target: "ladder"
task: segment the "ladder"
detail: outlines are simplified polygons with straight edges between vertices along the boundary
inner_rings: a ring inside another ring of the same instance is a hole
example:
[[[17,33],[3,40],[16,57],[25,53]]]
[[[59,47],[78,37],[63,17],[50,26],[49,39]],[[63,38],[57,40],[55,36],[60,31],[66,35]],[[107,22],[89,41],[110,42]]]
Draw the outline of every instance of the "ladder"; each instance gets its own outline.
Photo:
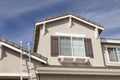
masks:
[[[21,56],[21,67],[20,65],[21,69],[21,73],[20,80],[23,80],[23,72],[26,72],[27,71],[28,75],[28,80],[32,80],[31,65],[30,67],[31,63],[31,58],[30,47],[30,43],[28,42],[27,44],[28,48],[28,52],[26,52],[27,54],[24,53],[23,48],[23,44],[21,40],[20,43],[21,54],[20,58]],[[23,56],[26,55],[27,55],[27,58],[24,59]],[[26,67],[27,70],[25,71],[24,69],[23,71],[23,67]]]

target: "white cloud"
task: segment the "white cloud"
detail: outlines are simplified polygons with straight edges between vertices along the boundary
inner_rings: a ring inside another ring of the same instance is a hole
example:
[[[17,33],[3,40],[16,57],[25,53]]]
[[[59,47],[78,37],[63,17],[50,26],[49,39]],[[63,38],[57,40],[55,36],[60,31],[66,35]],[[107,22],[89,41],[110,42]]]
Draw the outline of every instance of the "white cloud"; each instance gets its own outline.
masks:
[[[39,9],[40,11],[40,9],[44,10],[45,7],[48,7],[55,4],[60,2],[64,0],[50,0],[52,1],[46,0],[19,0],[21,1],[17,0],[10,0],[12,1],[6,0],[1,0],[0,2],[0,31],[2,30],[1,28],[6,27],[7,27],[4,21],[5,19],[10,18],[16,19],[16,17],[18,17],[23,14],[29,12],[33,10]],[[22,40],[23,41],[32,41],[33,39],[33,27],[31,27],[25,30],[21,30],[23,31],[18,33],[8,35],[7,31],[5,34],[6,35],[2,34],[8,39],[9,39],[15,42],[18,42]],[[20,20],[16,21],[16,22],[20,22],[18,21]],[[22,24],[24,24],[23,22]],[[9,25],[8,27],[10,27]],[[13,30],[14,32],[14,29]]]
[[[16,0],[6,1],[7,0],[2,0],[1,2],[0,0],[1,5],[0,6],[0,18],[2,16],[1,20],[2,19],[10,17],[14,17],[29,11],[36,9],[44,9],[45,7],[49,7],[49,6],[60,2],[63,0],[50,0],[52,1],[46,0],[25,0],[21,1],[21,0],[20,1]]]
[[[101,7],[101,4],[103,3],[102,1],[99,2],[100,1],[95,1],[93,0],[94,3],[90,5],[89,4],[88,2],[85,6],[81,6],[81,5],[77,3],[77,5],[72,5],[72,3],[69,5],[71,5],[70,10],[77,10],[75,11],[74,12],[82,14],[84,16],[89,19],[101,24],[105,26],[106,30],[112,29],[115,28],[120,28],[120,8],[117,8],[117,6],[112,7],[112,5],[111,5],[111,9],[110,10],[100,9],[96,10],[92,10],[90,9]],[[21,1],[17,0],[10,0],[12,1],[6,0],[1,0],[0,3],[0,30],[2,25],[3,26],[4,26],[3,21],[4,19],[9,18],[14,18],[21,15],[22,14],[38,9],[42,11],[43,10],[45,9],[43,8],[50,7],[52,5],[65,1],[63,0],[19,0]],[[22,31],[20,36],[16,36],[15,38],[12,39],[11,37],[11,40],[17,42],[21,40],[24,41],[28,41],[33,39],[33,27]],[[104,3],[107,3],[112,4],[114,1],[114,5],[115,4],[117,0],[115,1],[116,0],[112,1],[114,0],[111,1],[105,2]],[[114,35],[108,36],[109,37],[120,37],[119,34]],[[83,7],[83,11],[78,8]],[[88,10],[88,12],[84,12],[84,10]],[[101,2],[102,2],[102,3],[99,3]],[[56,10],[55,12],[57,12]],[[89,11],[90,10],[92,11]],[[49,13],[48,14],[49,16]]]
[[[120,34],[115,35],[107,36],[107,38],[109,38],[120,39]]]
[[[120,19],[120,9],[115,9],[108,11],[104,12],[106,11],[100,11],[102,12],[98,11],[90,12],[84,15],[86,16],[86,17],[98,22],[99,23],[100,23],[105,26],[106,29],[108,29],[120,27],[120,21],[119,23]]]

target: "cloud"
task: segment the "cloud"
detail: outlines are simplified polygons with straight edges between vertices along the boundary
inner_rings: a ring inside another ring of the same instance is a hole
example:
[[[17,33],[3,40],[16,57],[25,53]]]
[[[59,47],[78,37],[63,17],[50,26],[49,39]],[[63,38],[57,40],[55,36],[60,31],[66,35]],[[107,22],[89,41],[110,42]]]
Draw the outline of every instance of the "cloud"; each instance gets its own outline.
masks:
[[[64,1],[62,0],[50,0],[52,1],[46,0],[19,0],[21,1],[15,0],[10,0],[12,1],[6,0],[1,0],[0,3],[0,32],[1,32],[0,36],[2,37],[18,43],[20,40],[21,42],[21,40],[26,42],[27,41],[32,41],[33,39],[33,24],[34,24],[32,16],[28,16],[28,15],[33,14],[35,13],[32,11],[39,9],[41,11],[45,9],[43,8],[45,8],[58,3]],[[26,18],[26,15],[28,19],[24,19]]]
[[[100,24],[104,26],[105,29],[102,33],[102,37],[115,38],[120,38],[120,21],[119,23],[120,19],[120,7],[119,3],[120,1],[118,0],[113,0],[115,1],[111,0],[113,1],[95,1],[92,3],[90,3],[94,5],[92,5],[86,6],[84,11],[83,12],[79,11],[78,12],[79,14],[87,18]]]
[[[119,28],[120,22],[119,24],[120,18],[120,4],[119,6],[120,0],[96,0],[98,1],[91,0],[87,1],[83,0],[78,1],[68,0],[10,0],[12,1],[6,0],[1,0],[0,3],[0,31],[3,36],[13,41],[18,42],[21,40],[26,42],[27,41],[32,41],[33,39],[33,28],[34,20],[38,19],[39,18],[47,17],[53,15],[59,14],[65,12],[74,12],[79,15],[83,16],[87,18],[103,25],[104,27],[105,25],[105,31],[103,31],[102,36],[107,37],[119,37],[120,32],[119,34],[120,26]],[[18,30],[15,30],[16,29]],[[118,31],[115,31],[116,30]]]
[[[45,7],[49,7],[49,6],[60,2],[63,0],[50,0],[52,1],[46,0],[25,0],[21,1],[21,0],[20,1],[16,0],[18,1],[14,0],[9,1],[7,0],[1,0],[0,3],[1,3],[0,8],[0,14],[1,12],[0,16],[2,16],[2,18],[16,17],[17,16],[24,13],[28,12],[32,10],[40,8],[38,9],[44,9]]]
[[[120,14],[120,9],[116,8],[113,8],[115,9],[111,9],[110,11],[104,11],[106,12],[100,11],[102,12],[99,11],[91,12],[87,14],[86,13],[86,17],[87,17],[98,23],[102,24],[104,26],[105,30],[104,32],[103,30],[102,37],[115,38],[120,38],[120,21],[119,23],[120,19],[120,15],[119,12]]]
[[[120,14],[120,9],[118,8],[113,8],[115,9],[110,8],[112,9],[108,11],[109,10],[103,11],[99,10],[90,12],[88,13],[84,13],[84,16],[90,19],[99,23],[100,23],[105,26],[106,29],[115,28],[115,27],[119,27],[120,23],[119,24],[120,19],[120,15],[119,12]]]
[[[113,38],[120,39],[120,34],[116,34],[118,35],[114,35],[107,37],[109,38]]]

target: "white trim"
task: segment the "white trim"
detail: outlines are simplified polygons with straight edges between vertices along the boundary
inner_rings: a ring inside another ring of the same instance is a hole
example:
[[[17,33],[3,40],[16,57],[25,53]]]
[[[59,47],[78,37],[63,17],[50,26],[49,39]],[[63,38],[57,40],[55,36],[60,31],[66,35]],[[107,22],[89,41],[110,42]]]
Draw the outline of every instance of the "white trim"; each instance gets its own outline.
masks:
[[[73,53],[73,37],[81,38],[83,43],[83,48],[84,48],[83,50],[84,53],[83,54],[84,54],[84,56],[87,56],[85,54],[84,38],[83,37],[85,37],[85,35],[82,35],[82,34],[68,34],[68,33],[56,33],[56,35],[58,35],[58,36],[65,36],[66,37],[66,36],[69,36],[70,37],[70,41],[71,41],[71,51],[72,51],[72,55],[70,56],[75,57],[73,56],[74,53]],[[60,52],[60,51],[59,51]],[[60,53],[59,54],[60,54]],[[63,60],[63,59],[62,60]]]
[[[63,62],[70,63],[87,63],[89,61],[90,57],[82,57],[70,56],[58,56],[58,60],[59,58],[60,62],[62,62],[65,63]],[[68,61],[71,60],[73,61]]]
[[[23,52],[21,50],[14,47],[3,42],[0,42],[0,45],[2,45],[14,50],[20,53],[22,52],[24,54],[22,55],[27,55],[27,56],[29,55],[25,52]],[[31,59],[32,58],[41,62],[46,63],[47,63],[47,62],[35,56],[31,55]]]
[[[22,75],[19,73],[0,73],[0,76],[4,76],[15,77],[20,77]],[[28,73],[23,73],[23,75],[22,73],[23,77],[28,77]]]
[[[95,28],[94,32],[95,36],[95,39],[97,39],[99,35],[98,30],[98,28]]]
[[[58,20],[66,18],[70,16],[73,18],[74,18],[85,23],[90,25],[94,27],[96,27],[102,30],[103,30],[105,29],[94,24],[84,20],[79,18],[72,15],[66,15],[68,16],[64,16],[53,19],[48,20],[40,22],[36,22],[35,24],[36,26],[44,23],[48,23],[49,22]]]
[[[116,43],[120,44],[120,40],[116,40],[108,39],[100,39],[101,43]]]
[[[80,74],[85,75],[119,75],[120,77],[120,69],[103,69],[91,68],[93,69],[87,68],[70,68],[66,67],[68,68],[56,67],[41,67],[37,68],[37,74],[72,74],[76,75],[74,74],[80,75],[78,74],[82,75]]]
[[[0,59],[2,59],[2,45],[0,45]]]
[[[46,30],[45,29],[45,22],[43,25],[42,31],[42,35],[45,35]]]
[[[61,19],[63,19],[69,17],[69,15],[65,16],[63,16],[61,17],[48,20],[40,22],[36,22],[35,24],[36,26],[41,24],[50,22],[55,21]]]
[[[72,15],[72,17],[80,21],[90,25],[94,27],[99,28],[99,29],[103,30],[105,29],[94,24],[89,22],[77,17]]]
[[[74,34],[64,33],[56,32],[55,34],[58,36],[62,36],[75,37],[86,37],[86,35],[82,34]]]
[[[72,19],[70,15],[69,17],[69,26],[71,29],[72,25]]]
[[[120,46],[110,45],[105,45],[105,53],[107,54],[106,58],[107,56],[108,64],[116,65],[120,64],[120,62],[111,62],[109,58],[109,54],[107,49],[108,47],[113,48],[120,48]]]

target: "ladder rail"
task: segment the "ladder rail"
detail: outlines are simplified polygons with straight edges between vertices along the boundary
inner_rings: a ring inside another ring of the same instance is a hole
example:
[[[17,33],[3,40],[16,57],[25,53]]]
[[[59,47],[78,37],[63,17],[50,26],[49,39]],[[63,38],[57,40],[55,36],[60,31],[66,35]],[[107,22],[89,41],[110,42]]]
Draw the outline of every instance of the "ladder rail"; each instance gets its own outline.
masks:
[[[22,69],[22,63],[23,59],[22,61],[23,56],[22,58],[23,54],[22,56],[23,53],[22,46],[23,48],[22,41],[20,41],[20,47],[21,51],[20,56],[21,60],[20,63],[21,61],[20,65],[21,63],[20,70],[21,68],[20,72],[21,76],[20,74],[20,80],[23,80],[23,77],[22,72],[23,74]]]
[[[27,72],[28,72],[28,80],[32,80],[32,73],[31,73],[31,53],[30,53],[30,43],[28,41],[27,46],[28,46],[28,54],[27,57],[28,57],[28,59],[23,59],[23,44],[22,41],[20,41],[20,49],[21,49],[21,55],[20,55],[21,61],[20,62],[21,62],[21,66],[20,67],[21,67],[20,69],[22,70],[20,72],[21,72],[20,80],[23,80],[23,66],[26,66],[27,67]],[[23,62],[23,60],[25,61]],[[25,63],[25,64],[24,63]]]
[[[27,46],[28,44],[28,50],[29,58],[29,62],[30,64],[29,65],[31,64],[31,58],[30,47],[30,43],[28,42]],[[29,66],[29,75],[29,80],[32,80],[32,75],[31,70],[31,66]]]

